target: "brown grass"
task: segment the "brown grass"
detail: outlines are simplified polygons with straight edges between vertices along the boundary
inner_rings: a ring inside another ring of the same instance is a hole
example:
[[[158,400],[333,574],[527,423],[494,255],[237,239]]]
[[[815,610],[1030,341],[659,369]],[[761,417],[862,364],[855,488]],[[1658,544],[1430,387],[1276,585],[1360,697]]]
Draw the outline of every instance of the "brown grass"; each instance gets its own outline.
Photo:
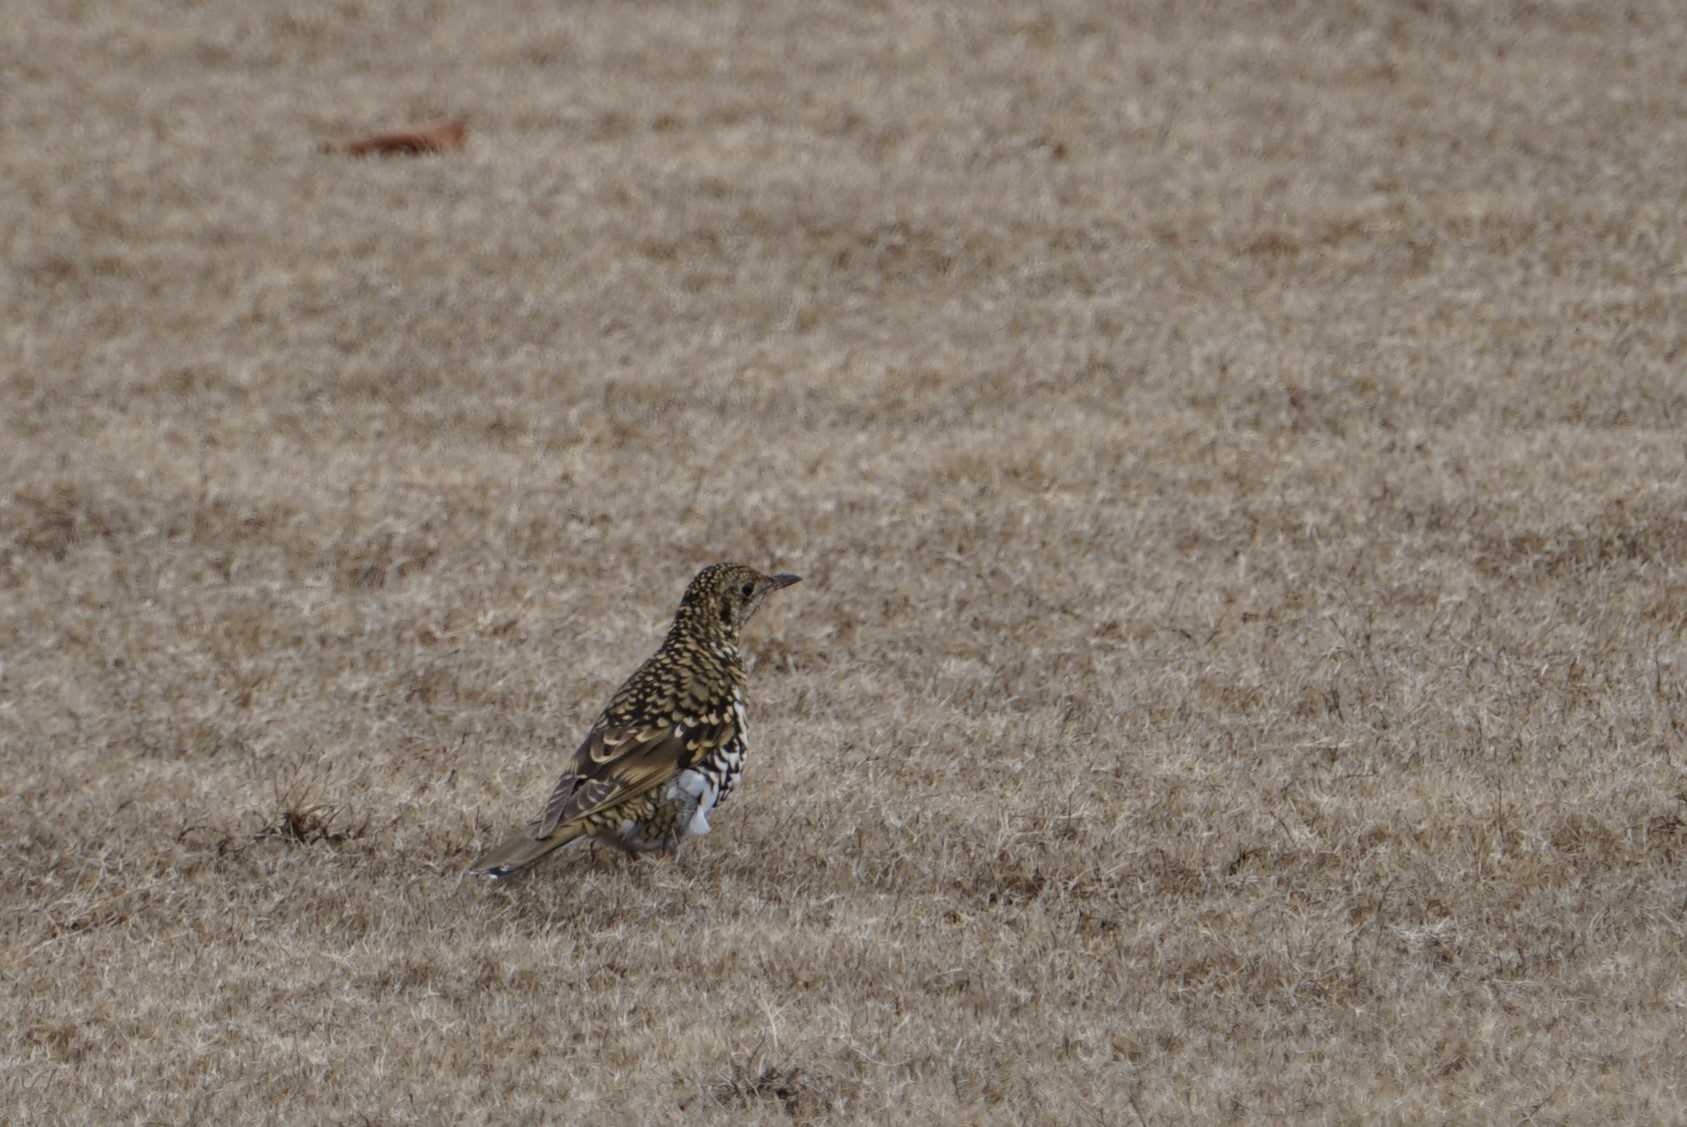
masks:
[[[1687,20],[1679,3],[1091,5],[537,4],[77,5],[25,0],[0,38],[0,381],[0,984],[0,1120],[23,1123],[1567,1123],[1675,1121],[1687,1103],[1687,774],[1684,219]],[[510,888],[459,882],[476,849],[532,811],[605,695],[651,648],[692,569],[723,557],[806,575],[752,630],[752,772],[709,836],[672,865],[575,850]],[[352,162],[315,150],[321,137],[462,115],[476,143],[432,161]]]

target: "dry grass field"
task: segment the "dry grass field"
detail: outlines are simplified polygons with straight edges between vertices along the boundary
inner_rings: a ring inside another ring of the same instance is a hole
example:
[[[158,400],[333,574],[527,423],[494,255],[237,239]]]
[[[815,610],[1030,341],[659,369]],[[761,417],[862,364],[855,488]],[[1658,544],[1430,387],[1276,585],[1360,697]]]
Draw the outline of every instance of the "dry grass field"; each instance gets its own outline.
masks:
[[[1681,1122],[1687,1097],[1687,10],[1673,0],[982,4],[309,1],[285,4],[15,0],[0,15],[0,1113],[5,1123],[998,1124]],[[532,814],[609,692],[654,648],[691,573],[718,558],[804,574],[750,628],[753,753],[743,787],[675,862],[577,848],[502,886],[460,879],[475,851]],[[357,160],[336,143],[460,116],[469,126],[461,152]]]

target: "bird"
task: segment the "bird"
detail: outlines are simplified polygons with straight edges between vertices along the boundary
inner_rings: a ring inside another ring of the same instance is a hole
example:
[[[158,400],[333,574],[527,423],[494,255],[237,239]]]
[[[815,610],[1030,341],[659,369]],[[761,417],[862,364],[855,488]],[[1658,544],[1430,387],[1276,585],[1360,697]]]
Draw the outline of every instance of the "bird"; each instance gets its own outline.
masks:
[[[634,854],[658,850],[674,853],[682,840],[710,832],[709,817],[734,789],[744,765],[748,740],[744,672],[740,650],[740,633],[770,593],[799,582],[799,576],[786,573],[768,575],[738,563],[716,563],[702,569],[687,586],[662,645],[619,687],[580,745],[538,816],[473,862],[468,873],[502,880],[581,837],[600,840]]]

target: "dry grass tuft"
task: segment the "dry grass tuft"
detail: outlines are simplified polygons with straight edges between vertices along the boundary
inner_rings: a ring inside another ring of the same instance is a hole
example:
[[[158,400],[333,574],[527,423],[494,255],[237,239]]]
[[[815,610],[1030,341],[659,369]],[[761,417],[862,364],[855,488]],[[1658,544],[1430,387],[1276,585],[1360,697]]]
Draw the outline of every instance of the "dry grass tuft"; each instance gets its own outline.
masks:
[[[760,1067],[743,1062],[735,1062],[730,1077],[716,1087],[715,1095],[721,1104],[751,1110],[762,1104],[782,1112],[793,1120],[806,1122],[835,1107],[835,1102],[805,1079],[800,1069],[783,1069],[771,1066]]]
[[[308,788],[290,786],[284,790],[278,787],[276,797],[276,813],[251,835],[253,841],[272,839],[291,844],[308,845],[320,843],[340,845],[363,838],[369,832],[369,819],[367,815],[358,821],[341,807],[316,801]]]

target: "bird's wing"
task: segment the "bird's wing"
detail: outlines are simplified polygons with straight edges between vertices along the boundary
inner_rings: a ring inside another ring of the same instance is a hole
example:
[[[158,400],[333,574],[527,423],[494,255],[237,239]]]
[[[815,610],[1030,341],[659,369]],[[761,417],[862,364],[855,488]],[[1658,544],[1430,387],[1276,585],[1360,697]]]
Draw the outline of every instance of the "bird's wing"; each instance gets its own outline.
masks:
[[[730,741],[735,733],[735,719],[730,709],[696,710],[674,708],[661,710],[667,720],[616,724],[608,713],[599,721],[576,752],[571,769],[564,773],[552,792],[540,817],[528,827],[534,837],[546,837],[562,823],[583,818],[652,790],[706,757],[712,750]]]

